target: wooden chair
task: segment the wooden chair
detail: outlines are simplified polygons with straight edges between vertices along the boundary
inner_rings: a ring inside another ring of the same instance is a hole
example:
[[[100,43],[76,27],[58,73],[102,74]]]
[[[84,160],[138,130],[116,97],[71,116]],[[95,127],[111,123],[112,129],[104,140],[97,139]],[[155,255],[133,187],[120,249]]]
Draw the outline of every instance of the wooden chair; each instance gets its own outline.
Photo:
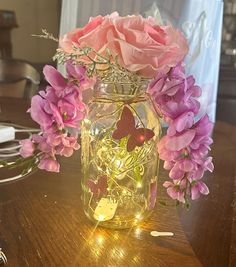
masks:
[[[0,59],[0,96],[5,97],[11,97],[29,99],[36,93],[37,93],[40,82],[40,75],[36,69],[29,63],[25,61],[21,60],[9,59]]]

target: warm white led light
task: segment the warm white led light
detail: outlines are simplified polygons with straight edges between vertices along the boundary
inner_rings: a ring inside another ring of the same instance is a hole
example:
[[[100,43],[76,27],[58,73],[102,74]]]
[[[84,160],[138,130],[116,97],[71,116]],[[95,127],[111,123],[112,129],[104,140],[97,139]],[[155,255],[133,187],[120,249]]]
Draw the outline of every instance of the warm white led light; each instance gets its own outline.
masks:
[[[116,163],[117,167],[120,167],[121,163],[121,160],[115,160],[115,165]]]
[[[100,214],[98,217],[98,221],[104,221],[105,217],[105,216]]]
[[[139,181],[137,184],[137,188],[141,188],[142,186],[142,185]]]
[[[87,119],[82,120],[85,121],[83,122],[87,124],[91,122]]]
[[[105,239],[101,236],[98,236],[97,238],[97,242],[100,244],[102,244],[104,240]]]

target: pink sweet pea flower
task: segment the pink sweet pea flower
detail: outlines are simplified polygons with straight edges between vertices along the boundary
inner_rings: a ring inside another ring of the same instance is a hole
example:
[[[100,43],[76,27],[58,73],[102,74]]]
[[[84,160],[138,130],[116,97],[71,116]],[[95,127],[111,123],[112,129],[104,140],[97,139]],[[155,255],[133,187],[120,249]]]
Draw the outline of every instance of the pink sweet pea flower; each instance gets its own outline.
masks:
[[[42,158],[44,159],[41,159],[38,165],[38,168],[44,170],[52,172],[59,172],[60,168],[60,165],[56,160],[47,158]]]
[[[76,61],[68,61],[66,64],[66,69],[68,77],[68,79],[72,79],[70,80],[77,82],[75,83],[79,83],[79,87],[81,91],[88,89],[92,89],[94,86],[96,82],[96,79],[94,78],[88,78],[86,75],[86,71],[85,67],[80,65],[76,64]]]
[[[174,136],[168,136],[165,146],[166,149],[173,152],[176,151],[180,151],[185,148],[189,146],[194,139],[195,135],[196,135],[196,131],[193,129],[188,129],[190,130],[186,130],[184,133],[178,134],[177,134]]]
[[[173,136],[174,135],[178,132],[178,133],[183,132],[183,131],[192,127],[194,122],[194,114],[192,111],[188,111],[186,112],[185,112],[175,119],[172,122],[169,127],[167,132],[169,136]]]
[[[165,120],[171,127],[168,134],[173,135],[176,130],[180,132],[182,128],[186,128],[193,123],[193,117],[198,113],[200,106],[199,102],[193,98],[201,96],[201,89],[195,85],[195,81],[192,76],[186,77],[184,69],[182,64],[179,64],[171,70],[168,74],[164,74],[160,73],[151,81],[148,88],[148,92],[154,100],[158,108],[162,113]],[[179,129],[176,129],[177,125]]]
[[[188,175],[190,181],[191,180],[198,180],[202,178],[204,174],[205,171],[208,171],[213,172],[214,168],[214,166],[212,162],[212,157],[209,157],[205,160],[203,160],[199,161],[198,159],[198,164],[196,168],[190,171]],[[197,162],[196,160],[195,162]]]
[[[46,112],[45,108],[46,102],[41,96],[37,95],[36,95],[32,97],[31,102],[30,114],[33,120],[38,123],[41,127],[42,130],[46,130],[52,126],[53,122],[52,116]]]
[[[62,91],[66,88],[67,84],[66,80],[65,79],[60,72],[57,71],[53,66],[49,65],[45,65],[43,71],[45,78],[53,88],[57,91]]]
[[[209,194],[209,190],[205,183],[204,183],[200,181],[196,182],[192,182],[194,183],[191,185],[191,196],[192,200],[195,200],[197,199],[202,195],[200,194],[207,195]]]
[[[20,151],[20,155],[24,158],[26,158],[32,156],[35,150],[35,146],[33,142],[29,139],[24,139],[19,142],[21,146]]]
[[[160,159],[167,161],[174,161],[180,157],[181,155],[181,151],[171,151],[166,148],[166,145],[169,140],[170,137],[169,136],[165,136],[163,137],[162,137],[157,146]]]
[[[170,171],[169,176],[171,179],[178,180],[184,177],[185,173],[184,171],[179,168],[178,163],[179,162],[177,162]]]
[[[167,74],[163,74],[159,73],[155,79],[149,85],[148,92],[153,98],[158,109],[162,114],[165,122],[169,124],[169,128],[166,136],[162,137],[158,145],[159,157],[165,161],[164,168],[169,170],[169,177],[175,182],[170,184],[165,184],[167,188],[167,192],[173,199],[181,199],[184,192],[186,197],[191,195],[190,188],[190,183],[202,178],[205,171],[213,171],[214,167],[212,163],[212,158],[207,156],[208,152],[213,141],[210,135],[214,125],[209,120],[207,115],[203,116],[200,120],[194,123],[194,118],[200,109],[200,104],[195,98],[201,96],[201,89],[195,85],[195,81],[192,76],[186,77],[184,70],[183,65],[179,64]],[[199,182],[198,186],[194,183],[193,192],[193,198],[196,199],[202,194],[207,193],[205,184]],[[181,186],[185,181],[186,187],[178,191],[176,186],[181,180]]]
[[[73,136],[68,136],[65,134],[51,134],[53,135],[48,135],[47,139],[47,143],[51,144],[53,146],[53,150],[55,154],[62,156],[69,157],[73,154],[74,150],[78,150],[80,147],[80,145],[76,142],[78,142],[78,138],[77,135]]]
[[[30,111],[32,119],[36,121],[41,127],[44,132],[52,131],[52,129],[62,129],[66,127],[79,129],[80,122],[85,116],[86,112],[85,105],[82,101],[80,92],[76,90],[70,93],[65,95],[62,99],[56,95],[56,90],[52,87],[47,87],[46,92],[40,92],[40,95],[35,96],[32,98]]]
[[[166,189],[167,187],[167,192],[170,197],[175,200],[177,200],[183,203],[185,203],[184,191],[180,189],[182,188],[181,187],[175,183],[170,182],[166,181],[163,185]]]
[[[55,97],[57,97],[62,98],[68,94],[73,93],[77,91],[79,92],[79,87],[75,84],[79,82],[79,80],[75,83],[74,81],[70,82],[65,78],[62,76],[60,72],[56,70],[53,66],[47,65],[46,65],[43,70],[43,72],[45,76],[45,78],[49,83],[53,89],[54,90],[47,90],[47,97],[49,101],[49,98],[52,102],[52,96],[54,99],[54,103],[55,101]],[[50,95],[50,91],[54,91],[54,95]]]

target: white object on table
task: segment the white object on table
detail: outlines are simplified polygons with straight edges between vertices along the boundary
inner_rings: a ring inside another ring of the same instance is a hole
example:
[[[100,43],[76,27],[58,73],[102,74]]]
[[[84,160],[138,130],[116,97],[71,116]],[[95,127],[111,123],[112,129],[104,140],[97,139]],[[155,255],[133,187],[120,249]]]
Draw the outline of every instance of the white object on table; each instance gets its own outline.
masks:
[[[151,231],[150,234],[151,236],[156,237],[167,237],[174,236],[174,233],[172,232],[165,232]]]

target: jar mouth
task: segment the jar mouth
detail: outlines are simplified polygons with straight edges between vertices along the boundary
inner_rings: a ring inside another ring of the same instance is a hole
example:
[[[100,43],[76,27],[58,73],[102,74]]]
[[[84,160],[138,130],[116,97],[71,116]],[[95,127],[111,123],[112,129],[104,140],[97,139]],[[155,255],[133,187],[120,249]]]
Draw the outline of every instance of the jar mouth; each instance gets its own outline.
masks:
[[[146,92],[149,81],[149,80],[142,81],[144,82],[134,84],[132,83],[106,83],[98,81],[95,86],[94,92],[94,96],[97,97],[105,97],[124,98],[132,98],[137,96],[144,95]]]

